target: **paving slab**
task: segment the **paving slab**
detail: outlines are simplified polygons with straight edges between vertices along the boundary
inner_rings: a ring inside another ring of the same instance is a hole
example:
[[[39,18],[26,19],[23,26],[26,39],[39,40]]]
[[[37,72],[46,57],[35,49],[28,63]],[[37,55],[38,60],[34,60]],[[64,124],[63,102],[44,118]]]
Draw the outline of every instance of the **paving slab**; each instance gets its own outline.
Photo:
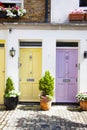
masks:
[[[39,105],[23,105],[21,104],[20,106],[19,104],[15,110],[11,110],[9,111],[5,110],[5,108],[0,106],[0,130],[87,130],[87,111],[83,111],[79,109],[77,109],[72,105],[73,106],[67,105],[53,105],[51,109],[49,111],[45,111],[41,110]],[[72,109],[69,108],[71,107]],[[78,106],[77,108],[79,108]]]

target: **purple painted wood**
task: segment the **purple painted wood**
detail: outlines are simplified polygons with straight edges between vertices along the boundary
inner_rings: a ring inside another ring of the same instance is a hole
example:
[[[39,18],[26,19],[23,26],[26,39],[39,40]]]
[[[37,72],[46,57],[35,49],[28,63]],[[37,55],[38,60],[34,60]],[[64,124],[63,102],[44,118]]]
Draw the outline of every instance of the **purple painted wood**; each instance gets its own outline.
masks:
[[[75,97],[77,93],[77,77],[78,73],[77,69],[78,57],[78,50],[76,49],[57,49],[56,54],[56,102],[76,102],[76,98]]]

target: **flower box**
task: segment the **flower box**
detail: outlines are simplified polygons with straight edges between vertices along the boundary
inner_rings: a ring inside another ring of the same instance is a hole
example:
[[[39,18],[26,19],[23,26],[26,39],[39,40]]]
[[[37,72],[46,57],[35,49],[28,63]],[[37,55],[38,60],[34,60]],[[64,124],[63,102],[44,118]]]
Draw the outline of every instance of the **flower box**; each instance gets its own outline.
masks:
[[[4,11],[0,11],[0,18],[6,18],[7,17],[7,13]]]
[[[85,13],[85,19],[87,22],[87,13]]]
[[[83,21],[84,19],[85,14],[83,13],[72,13],[70,14],[69,15],[69,21]]]
[[[26,14],[26,10],[21,8],[18,6],[15,7],[15,6],[11,8],[8,8],[0,7],[0,18],[6,18],[4,17],[15,18],[22,17]]]

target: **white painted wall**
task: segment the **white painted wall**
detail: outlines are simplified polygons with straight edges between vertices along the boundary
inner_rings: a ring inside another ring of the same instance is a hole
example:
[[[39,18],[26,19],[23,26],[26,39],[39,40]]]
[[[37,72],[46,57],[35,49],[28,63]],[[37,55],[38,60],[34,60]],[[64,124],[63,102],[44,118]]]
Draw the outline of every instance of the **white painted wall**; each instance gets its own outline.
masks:
[[[85,31],[57,31],[47,30],[49,31],[41,30],[23,30],[13,30],[9,37],[8,43],[9,42],[8,46],[9,50],[12,46],[13,47],[16,49],[16,56],[14,58],[8,57],[8,75],[12,75],[12,76],[16,82],[15,83],[17,87],[18,83],[18,78],[19,80],[18,73],[18,63],[19,51],[19,47],[18,42],[20,39],[22,40],[26,39],[30,41],[30,40],[34,40],[38,41],[40,39],[42,41],[43,45],[42,47],[43,51],[42,58],[43,58],[42,63],[42,73],[46,72],[44,71],[46,70],[50,70],[53,76],[55,77],[56,73],[56,68],[55,70],[56,62],[56,40],[74,41],[72,40],[80,41],[80,46],[79,44],[80,51],[79,49],[80,58],[79,56],[80,68],[80,83],[79,81],[80,88],[78,89],[82,90],[84,89],[85,91],[86,87],[85,86],[87,85],[86,81],[87,76],[85,75],[84,75],[87,69],[87,65],[86,67],[87,62],[83,57],[84,50],[86,50],[87,48],[86,46],[87,42],[86,40],[87,36],[87,32]],[[19,35],[16,35],[17,34]]]
[[[79,79],[78,86],[78,91],[86,91],[87,89],[87,59],[84,59],[83,56],[84,51],[87,50],[87,31],[64,30],[29,30],[16,30],[14,28],[10,34],[8,30],[6,32],[2,31],[0,31],[0,38],[3,39],[3,38],[6,39],[6,79],[9,76],[13,78],[14,84],[17,90],[19,87],[19,70],[18,66],[19,50],[19,42],[20,40],[25,41],[33,41],[31,40],[38,41],[42,41],[42,73],[43,75],[46,70],[50,70],[51,73],[54,77],[56,80],[56,41],[78,41],[79,43],[79,50],[78,55],[79,53],[79,58],[78,62],[80,65],[80,71],[78,67],[78,71],[79,73],[78,75]],[[13,46],[16,51],[16,53],[15,57],[12,58],[9,54],[9,51]],[[8,37],[8,38],[5,37],[9,36]]]
[[[8,31],[6,30],[0,30],[0,40],[6,40],[7,38]]]
[[[51,0],[51,22],[54,23],[63,23],[68,21],[68,14],[69,14],[71,10],[78,9],[84,9],[82,10],[86,9],[87,9],[87,8],[83,7],[79,7],[79,0]]]

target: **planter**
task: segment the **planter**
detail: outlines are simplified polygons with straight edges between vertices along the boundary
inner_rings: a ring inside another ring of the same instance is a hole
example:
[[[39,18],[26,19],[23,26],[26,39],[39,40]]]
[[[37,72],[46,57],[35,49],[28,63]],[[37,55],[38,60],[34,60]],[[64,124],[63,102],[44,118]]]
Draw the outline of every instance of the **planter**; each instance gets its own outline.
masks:
[[[47,102],[43,100],[40,100],[40,106],[42,110],[49,110],[51,107],[51,101],[47,101]]]
[[[7,17],[6,14],[8,13],[0,11],[0,18],[6,18]]]
[[[87,101],[80,101],[80,106],[82,110],[87,110]]]
[[[24,20],[21,18],[11,18],[8,17],[4,18],[0,18],[0,22],[20,22]]]
[[[4,104],[6,108],[6,110],[11,110],[15,109],[18,103],[18,99],[20,98],[16,97],[4,97]]]
[[[87,21],[87,12],[85,15],[85,21]]]
[[[85,16],[85,14],[81,14],[77,13],[73,14],[74,13],[70,14],[69,15],[69,21],[83,21]]]

